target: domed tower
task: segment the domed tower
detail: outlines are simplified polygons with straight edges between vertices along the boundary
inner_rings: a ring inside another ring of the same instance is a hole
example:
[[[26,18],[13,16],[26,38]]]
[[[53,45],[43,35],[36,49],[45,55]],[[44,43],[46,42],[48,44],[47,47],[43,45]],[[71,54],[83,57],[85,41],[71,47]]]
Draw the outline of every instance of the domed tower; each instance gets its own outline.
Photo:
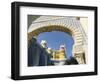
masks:
[[[65,58],[66,52],[65,54],[66,50],[65,45],[60,45],[59,54],[59,59],[64,60]]]

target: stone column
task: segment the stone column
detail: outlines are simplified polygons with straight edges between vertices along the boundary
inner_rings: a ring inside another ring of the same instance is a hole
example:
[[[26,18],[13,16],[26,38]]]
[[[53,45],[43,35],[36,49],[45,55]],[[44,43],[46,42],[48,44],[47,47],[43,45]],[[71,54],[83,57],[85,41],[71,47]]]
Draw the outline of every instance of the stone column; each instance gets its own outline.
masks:
[[[79,64],[85,64],[86,63],[85,54],[84,48],[83,45],[74,45],[73,48],[73,54],[76,59],[77,60]]]

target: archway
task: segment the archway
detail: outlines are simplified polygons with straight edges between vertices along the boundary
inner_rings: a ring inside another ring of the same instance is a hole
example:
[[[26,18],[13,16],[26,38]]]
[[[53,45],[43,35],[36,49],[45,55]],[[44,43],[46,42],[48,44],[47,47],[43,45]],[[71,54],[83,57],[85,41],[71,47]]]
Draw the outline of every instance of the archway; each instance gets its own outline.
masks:
[[[53,50],[57,50],[56,51],[58,50],[59,51],[61,45],[64,45],[65,47],[65,55],[66,59],[70,59],[73,55],[72,56],[72,51],[74,42],[73,37],[67,33],[60,31],[53,31],[49,32],[43,32],[38,35],[37,38],[36,38],[38,43],[41,44],[41,41],[44,40],[47,42],[47,48],[49,48]],[[49,37],[49,38],[48,39],[48,37]]]

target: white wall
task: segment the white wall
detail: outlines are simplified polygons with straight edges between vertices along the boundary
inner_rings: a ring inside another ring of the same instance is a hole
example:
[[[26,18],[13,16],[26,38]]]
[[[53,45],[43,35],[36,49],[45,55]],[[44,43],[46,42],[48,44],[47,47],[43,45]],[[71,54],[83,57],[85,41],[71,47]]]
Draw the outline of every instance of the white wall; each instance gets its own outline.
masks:
[[[80,21],[83,28],[86,34],[87,34],[88,30],[88,18],[80,18]]]
[[[0,82],[12,82],[14,81],[10,79],[10,73],[11,67],[10,69],[11,63],[11,35],[10,37],[11,33],[11,2],[13,2],[13,0],[1,0],[0,3]],[[100,0],[19,0],[22,1],[37,2],[46,3],[50,3],[65,4],[80,5],[98,6],[100,10]],[[88,81],[89,82],[93,81],[98,82],[100,77],[100,75],[96,76],[90,76],[76,77],[72,77],[60,78],[46,79],[32,80],[28,80],[31,82],[38,82],[45,81],[43,82],[47,81],[51,82],[53,81],[58,82],[56,81],[61,82],[74,82],[72,81],[77,82],[84,82]],[[98,42],[100,42],[100,38],[99,36],[99,40]],[[99,64],[99,69],[100,67],[100,63]],[[100,57],[100,55],[98,57],[99,59]],[[99,50],[99,54],[100,54],[100,51]],[[27,79],[26,82],[28,82],[28,81]],[[100,16],[97,17],[100,18]],[[98,30],[100,31],[100,28]],[[100,35],[100,33],[99,31],[99,35]],[[98,28],[100,25],[100,23],[99,25]],[[98,44],[100,45],[100,43]],[[98,47],[100,48],[100,46]],[[100,62],[100,60],[98,61]],[[99,12],[100,14],[100,11]],[[100,71],[99,72],[100,74]]]

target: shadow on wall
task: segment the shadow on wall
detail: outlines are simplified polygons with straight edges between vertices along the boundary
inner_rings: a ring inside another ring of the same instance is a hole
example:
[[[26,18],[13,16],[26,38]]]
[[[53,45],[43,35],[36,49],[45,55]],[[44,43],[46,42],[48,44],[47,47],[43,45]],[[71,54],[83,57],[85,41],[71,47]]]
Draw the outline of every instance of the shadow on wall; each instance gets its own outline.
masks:
[[[46,53],[46,49],[42,47],[38,42],[37,44],[37,40],[34,38],[32,38],[31,43],[29,44],[31,44],[28,48],[28,66],[45,66],[50,65],[50,58],[47,52]]]

